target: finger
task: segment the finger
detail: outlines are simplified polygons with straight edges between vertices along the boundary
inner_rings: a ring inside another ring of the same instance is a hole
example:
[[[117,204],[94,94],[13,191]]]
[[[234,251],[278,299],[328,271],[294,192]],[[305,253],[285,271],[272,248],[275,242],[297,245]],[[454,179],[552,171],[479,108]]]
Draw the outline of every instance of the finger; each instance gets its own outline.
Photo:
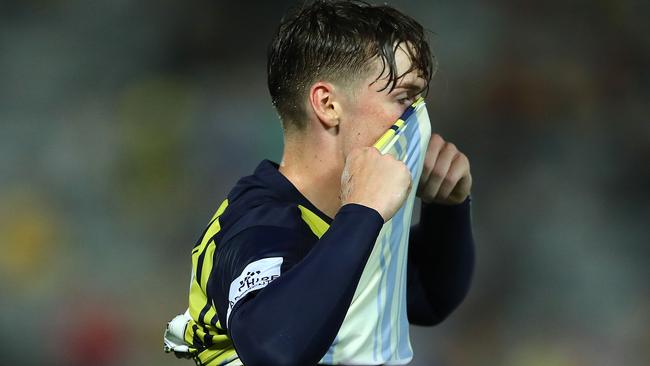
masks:
[[[427,197],[436,197],[442,182],[447,173],[454,158],[458,152],[454,144],[450,143],[446,143],[444,147],[441,151],[429,177],[427,182],[425,183],[424,194]]]
[[[419,190],[421,190],[426,182],[427,182],[435,164],[441,149],[444,147],[445,142],[439,134],[433,134],[430,139],[425,156],[422,173],[420,177]]]
[[[442,182],[436,198],[443,200],[447,199],[455,189],[463,177],[469,174],[469,162],[465,155],[461,153],[457,153],[454,158],[447,173]]]
[[[454,189],[450,194],[449,199],[454,201],[458,203],[462,203],[467,197],[470,193],[472,182],[472,178],[470,174],[461,179],[458,183]]]

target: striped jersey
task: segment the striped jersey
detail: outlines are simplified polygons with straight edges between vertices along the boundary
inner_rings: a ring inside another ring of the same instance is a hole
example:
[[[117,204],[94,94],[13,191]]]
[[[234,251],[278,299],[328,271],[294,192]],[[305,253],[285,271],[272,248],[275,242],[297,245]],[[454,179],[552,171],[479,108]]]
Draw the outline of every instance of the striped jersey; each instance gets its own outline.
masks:
[[[236,365],[240,363],[228,331],[231,311],[241,302],[261,290],[300,261],[327,231],[332,221],[305,198],[278,170],[278,165],[265,159],[252,175],[242,178],[221,203],[191,251],[192,265],[188,311],[170,322],[165,337],[165,349],[183,357],[193,358],[199,365]],[[404,206],[382,228],[362,274],[351,304],[334,341],[321,360],[322,364],[355,364],[360,365],[407,364],[412,358],[406,309],[406,272],[409,230],[415,193],[413,188]],[[388,153],[405,162],[412,175],[413,182],[418,182],[430,133],[430,127],[424,103],[421,99],[408,109],[376,146],[383,153]],[[270,236],[267,241],[243,242],[236,240],[252,227],[279,228],[296,232],[303,240],[301,244],[291,246],[275,243]]]

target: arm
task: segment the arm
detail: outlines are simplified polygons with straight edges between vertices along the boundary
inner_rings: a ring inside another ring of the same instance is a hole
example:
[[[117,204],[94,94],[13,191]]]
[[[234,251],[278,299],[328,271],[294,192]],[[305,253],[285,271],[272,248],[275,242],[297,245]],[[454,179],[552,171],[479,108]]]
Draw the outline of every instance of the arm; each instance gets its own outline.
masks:
[[[373,147],[355,148],[348,154],[341,178],[340,198],[342,205],[327,231],[301,260],[296,261],[294,266],[247,300],[233,305],[228,327],[235,346],[243,362],[247,365],[304,365],[317,364],[333,341],[343,321],[366,263],[385,220],[390,219],[404,202],[411,183],[411,176],[405,164],[389,155],[382,155]],[[268,237],[257,237],[262,243],[268,242]]]
[[[384,221],[378,212],[362,205],[348,204],[341,208],[328,230],[303,259],[261,290],[249,295],[235,304],[228,321],[228,329],[239,356],[245,365],[304,365],[317,364],[333,341],[342,323],[369,255]],[[275,237],[269,237],[268,232],[249,232],[237,240],[289,241],[294,243],[283,242],[281,246],[290,246],[301,238],[294,232],[271,232]]]
[[[420,223],[411,229],[408,263],[407,296],[409,322],[419,325],[435,325],[443,321],[462,302],[469,290],[474,269],[474,243],[472,235],[470,213],[470,198],[468,197],[463,203],[456,205],[422,204]]]

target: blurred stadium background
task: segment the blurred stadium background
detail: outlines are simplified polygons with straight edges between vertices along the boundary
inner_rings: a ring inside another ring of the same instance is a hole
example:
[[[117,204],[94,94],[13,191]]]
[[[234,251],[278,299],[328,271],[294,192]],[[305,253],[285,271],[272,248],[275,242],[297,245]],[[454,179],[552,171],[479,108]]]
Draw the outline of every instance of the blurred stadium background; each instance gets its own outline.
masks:
[[[281,131],[265,87],[265,48],[282,15],[295,1],[123,1],[22,0],[0,3],[0,352],[2,365],[191,365],[162,353],[162,333],[168,319],[185,309],[191,247],[217,205],[238,177],[250,173],[261,158],[281,159]],[[650,364],[650,244],[648,237],[650,220],[650,149],[649,98],[650,34],[647,2],[619,0],[577,1],[390,1],[432,30],[432,45],[440,66],[427,101],[435,130],[462,148],[471,158],[475,183],[473,196],[477,260],[475,283],[465,303],[443,324],[434,328],[413,328],[412,339],[416,355],[412,365],[460,366],[465,365],[560,366]]]

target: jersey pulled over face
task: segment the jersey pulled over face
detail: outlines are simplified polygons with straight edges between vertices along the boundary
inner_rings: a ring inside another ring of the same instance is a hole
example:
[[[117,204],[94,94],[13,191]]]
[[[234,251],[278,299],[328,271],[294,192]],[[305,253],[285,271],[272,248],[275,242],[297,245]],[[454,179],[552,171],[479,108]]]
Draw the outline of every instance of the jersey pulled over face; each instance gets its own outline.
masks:
[[[421,77],[421,72],[416,69],[411,70],[412,62],[405,44],[400,44],[395,50],[395,61],[397,80],[392,81],[388,69],[384,67],[379,59],[375,60],[371,66],[372,72],[363,80],[354,86],[354,98],[340,99],[341,109],[341,132],[344,136],[343,149],[345,156],[354,148],[370,146],[407,110],[419,97],[426,88],[428,81]]]
[[[378,237],[374,248],[365,267],[349,310],[334,342],[320,363],[328,364],[406,364],[412,359],[412,349],[410,344],[406,300],[406,270],[408,255],[409,232],[416,189],[412,189],[405,203],[392,219],[385,223]],[[422,98],[418,98],[386,132],[373,144],[383,154],[390,154],[407,165],[414,183],[419,181],[429,140],[431,135],[431,127],[425,103]]]

